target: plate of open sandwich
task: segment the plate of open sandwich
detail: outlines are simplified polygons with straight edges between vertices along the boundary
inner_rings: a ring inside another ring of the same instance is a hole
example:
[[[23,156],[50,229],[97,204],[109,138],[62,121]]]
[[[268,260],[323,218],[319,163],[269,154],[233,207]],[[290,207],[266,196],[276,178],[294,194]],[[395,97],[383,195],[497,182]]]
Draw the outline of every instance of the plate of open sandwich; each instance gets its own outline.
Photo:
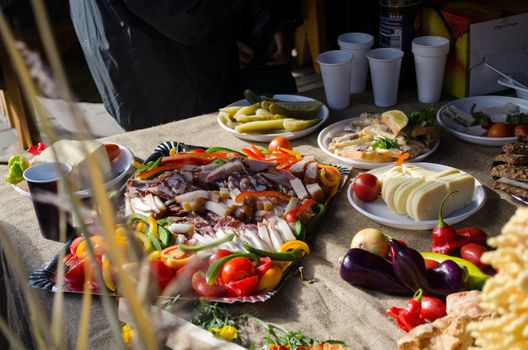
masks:
[[[486,196],[483,185],[471,175],[455,168],[439,164],[429,163],[405,163],[400,166],[391,165],[371,170],[367,173],[376,176],[381,183],[381,196],[373,201],[365,201],[360,199],[354,190],[354,182],[351,183],[348,193],[348,199],[352,206],[362,214],[379,223],[393,227],[412,230],[423,230],[432,228],[437,224],[438,212],[443,199],[447,196],[442,211],[446,222],[451,225],[462,221],[477,212],[485,204]]]
[[[528,143],[526,138],[520,137],[517,141],[504,144],[502,148],[502,153],[494,157],[491,173],[495,180],[493,186],[494,188],[505,192],[509,194],[516,200],[528,205]]]
[[[359,117],[347,119],[333,124],[322,130],[318,137],[318,145],[325,153],[342,162],[363,169],[372,169],[385,166],[398,160],[421,161],[435,151],[438,147],[442,129],[436,122],[434,107],[406,114],[398,110],[393,110],[382,113],[363,113]]]
[[[501,146],[509,142],[515,142],[517,135],[525,135],[528,131],[528,101],[522,99],[505,96],[474,96],[453,101],[448,103],[440,108],[437,113],[437,120],[446,130],[458,138],[471,143],[490,146]]]

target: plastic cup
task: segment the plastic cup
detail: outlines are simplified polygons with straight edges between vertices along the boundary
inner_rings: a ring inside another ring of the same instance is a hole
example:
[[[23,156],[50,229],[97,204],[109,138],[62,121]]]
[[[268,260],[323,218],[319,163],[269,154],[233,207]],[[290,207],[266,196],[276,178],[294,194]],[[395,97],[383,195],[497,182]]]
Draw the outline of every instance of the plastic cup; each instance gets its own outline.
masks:
[[[402,59],[404,55],[404,51],[394,48],[380,48],[371,50],[366,54],[369,62],[375,105],[382,107],[389,107],[395,105],[397,102],[399,81]]]
[[[356,32],[341,34],[338,38],[338,43],[341,49],[341,50],[348,51],[354,54],[354,58],[351,64],[350,83],[350,93],[354,94],[357,93],[361,93],[365,91],[367,81],[369,64],[366,55],[374,43],[374,38],[371,34]]]
[[[412,51],[414,56],[418,93],[418,100],[423,103],[432,103],[440,100],[443,79],[445,68],[446,58],[449,51],[449,40],[445,38],[437,36],[424,36],[413,39],[412,46]]]
[[[319,62],[327,102],[328,106],[333,109],[338,110],[348,107],[350,102],[350,95],[349,91],[350,87],[350,66],[355,56],[351,52],[340,50],[333,50],[322,53],[316,57],[318,64]]]
[[[60,219],[61,215],[66,218],[66,234],[70,233],[72,228],[69,222],[70,215],[62,210],[55,204],[58,199],[59,188],[58,184],[61,177],[58,167],[62,168],[63,172],[67,175],[71,174],[72,168],[69,164],[48,162],[34,165],[24,171],[23,176],[27,183],[41,232],[44,238],[56,241],[60,241]]]

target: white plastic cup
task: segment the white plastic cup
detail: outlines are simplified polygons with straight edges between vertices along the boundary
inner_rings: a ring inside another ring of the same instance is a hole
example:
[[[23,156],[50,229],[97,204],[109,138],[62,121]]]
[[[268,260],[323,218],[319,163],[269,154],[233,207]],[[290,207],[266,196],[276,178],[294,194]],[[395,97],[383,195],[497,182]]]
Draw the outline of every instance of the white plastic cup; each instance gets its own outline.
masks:
[[[374,43],[374,38],[371,34],[356,32],[341,34],[338,38],[338,43],[341,50],[352,52],[355,55],[351,65],[350,93],[354,94],[361,93],[365,91],[367,81],[369,64],[366,55],[373,45]]]
[[[404,53],[402,50],[393,48],[379,48],[371,50],[367,53],[371,75],[375,105],[382,107],[389,107],[394,105],[397,103],[399,80],[402,60]]]
[[[414,55],[416,74],[418,93],[418,100],[423,103],[432,103],[440,100],[442,86],[445,68],[446,58],[449,51],[449,40],[445,38],[437,36],[424,36],[416,38],[412,42],[412,51]]]
[[[322,53],[316,57],[318,64],[319,62],[327,103],[329,107],[336,110],[340,110],[349,106],[350,100],[350,95],[349,91],[350,87],[350,66],[355,56],[350,52],[341,50],[333,50]]]

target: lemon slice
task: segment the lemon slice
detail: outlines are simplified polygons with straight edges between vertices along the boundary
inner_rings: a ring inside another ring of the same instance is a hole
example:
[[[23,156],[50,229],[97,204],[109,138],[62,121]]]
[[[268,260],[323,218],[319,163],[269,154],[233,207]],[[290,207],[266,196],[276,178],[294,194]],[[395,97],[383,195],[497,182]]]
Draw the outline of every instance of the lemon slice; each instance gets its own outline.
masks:
[[[399,110],[391,110],[383,113],[381,117],[382,118],[382,122],[386,124],[391,130],[394,135],[398,135],[401,130],[406,127],[408,123],[408,119],[407,115],[403,112]]]

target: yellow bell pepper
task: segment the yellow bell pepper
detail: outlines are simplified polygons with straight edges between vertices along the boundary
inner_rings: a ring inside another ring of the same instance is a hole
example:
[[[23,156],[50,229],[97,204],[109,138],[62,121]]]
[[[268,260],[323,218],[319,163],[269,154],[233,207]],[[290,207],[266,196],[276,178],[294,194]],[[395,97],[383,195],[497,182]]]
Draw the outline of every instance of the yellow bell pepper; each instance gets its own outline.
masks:
[[[194,253],[190,253],[180,250],[178,246],[174,245],[169,247],[162,250],[160,256],[160,260],[168,267],[174,269],[178,269],[185,265],[189,260],[193,257]]]
[[[169,152],[169,156],[175,156],[176,154],[177,153],[175,148],[173,147],[172,147]]]
[[[151,233],[159,240],[158,228],[158,224],[155,218],[152,215],[148,217],[148,221]]]
[[[116,287],[114,281],[112,277],[112,268],[110,262],[110,260],[105,256],[107,255],[103,255],[102,258],[101,268],[103,280],[107,288],[111,291],[116,291]]]
[[[257,289],[259,291],[267,291],[272,290],[280,283],[282,276],[282,271],[280,267],[276,265],[273,265],[260,277]]]
[[[295,249],[299,249],[308,254],[310,253],[310,249],[308,245],[303,241],[299,240],[291,240],[286,242],[280,247],[278,251],[280,252],[284,252]]]

